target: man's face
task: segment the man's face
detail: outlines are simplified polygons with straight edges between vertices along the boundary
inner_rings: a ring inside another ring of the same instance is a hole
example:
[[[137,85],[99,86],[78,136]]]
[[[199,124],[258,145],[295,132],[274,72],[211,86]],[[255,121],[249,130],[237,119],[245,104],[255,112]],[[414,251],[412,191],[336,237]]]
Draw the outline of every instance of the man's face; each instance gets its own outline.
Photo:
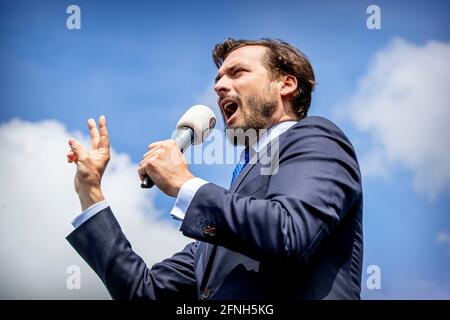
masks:
[[[281,107],[281,101],[278,88],[275,81],[272,81],[269,72],[264,64],[263,59],[267,49],[263,46],[249,45],[237,49],[231,52],[227,57],[218,71],[216,79],[215,90],[218,95],[218,101],[226,129],[241,129],[245,130],[252,129],[258,130],[267,128],[272,125],[275,112]]]

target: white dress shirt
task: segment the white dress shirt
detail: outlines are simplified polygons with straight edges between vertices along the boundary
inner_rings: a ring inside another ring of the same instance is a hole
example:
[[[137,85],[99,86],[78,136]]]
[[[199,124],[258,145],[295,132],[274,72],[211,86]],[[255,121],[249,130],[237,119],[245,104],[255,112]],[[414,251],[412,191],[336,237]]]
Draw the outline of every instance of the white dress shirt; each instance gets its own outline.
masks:
[[[183,184],[178,194],[174,205],[170,213],[173,218],[177,220],[183,220],[190,204],[196,193],[204,184],[209,182],[205,180],[197,177],[194,177]],[[257,143],[253,147],[257,153],[269,143],[297,123],[296,121],[287,121],[276,124],[260,135]],[[109,206],[105,199],[104,200],[88,208],[80,214],[72,221],[72,225],[77,228],[86,221],[99,212]]]

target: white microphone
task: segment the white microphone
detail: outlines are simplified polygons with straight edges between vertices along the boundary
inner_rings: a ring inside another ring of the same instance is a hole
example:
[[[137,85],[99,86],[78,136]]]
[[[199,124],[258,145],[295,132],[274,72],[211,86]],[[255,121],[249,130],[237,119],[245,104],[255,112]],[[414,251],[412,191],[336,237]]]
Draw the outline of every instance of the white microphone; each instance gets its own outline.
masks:
[[[216,117],[213,111],[208,107],[204,105],[194,105],[185,112],[176,125],[176,135],[174,139],[181,152],[187,151],[191,144],[200,144],[205,141],[215,126],[216,122]],[[142,181],[141,188],[151,188],[155,185],[147,174]]]

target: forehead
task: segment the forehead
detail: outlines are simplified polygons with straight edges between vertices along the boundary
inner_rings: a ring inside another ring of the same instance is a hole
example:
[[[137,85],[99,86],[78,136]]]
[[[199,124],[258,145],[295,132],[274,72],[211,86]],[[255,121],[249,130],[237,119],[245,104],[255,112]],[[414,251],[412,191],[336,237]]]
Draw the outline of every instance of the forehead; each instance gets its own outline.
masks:
[[[239,59],[257,61],[261,61],[265,54],[267,49],[266,47],[258,45],[247,45],[242,47],[241,47],[230,52],[226,59],[225,59],[224,63]]]
[[[238,63],[242,63],[252,65],[257,65],[258,63],[262,65],[262,60],[266,52],[267,48],[263,46],[257,45],[247,45],[231,51],[224,61],[220,69],[219,70],[219,74],[223,70],[232,65]]]

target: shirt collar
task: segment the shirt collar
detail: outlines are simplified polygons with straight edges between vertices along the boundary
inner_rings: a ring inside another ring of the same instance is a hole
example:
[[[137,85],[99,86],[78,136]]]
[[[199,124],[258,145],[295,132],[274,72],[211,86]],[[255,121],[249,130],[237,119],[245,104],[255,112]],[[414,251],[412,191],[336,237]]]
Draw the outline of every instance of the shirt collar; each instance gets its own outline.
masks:
[[[259,137],[257,142],[249,147],[254,150],[249,152],[252,157],[253,152],[258,153],[272,141],[278,137],[289,129],[298,122],[296,121],[285,121],[274,125],[263,132]],[[245,148],[242,146],[238,146],[238,150],[240,150],[240,156],[239,160],[240,162],[244,161],[245,152]]]
[[[277,124],[271,127],[262,133],[259,138],[257,142],[253,145],[252,146],[256,152],[260,152],[264,147],[279,136],[285,132],[290,128],[298,122],[296,121],[285,121]]]

